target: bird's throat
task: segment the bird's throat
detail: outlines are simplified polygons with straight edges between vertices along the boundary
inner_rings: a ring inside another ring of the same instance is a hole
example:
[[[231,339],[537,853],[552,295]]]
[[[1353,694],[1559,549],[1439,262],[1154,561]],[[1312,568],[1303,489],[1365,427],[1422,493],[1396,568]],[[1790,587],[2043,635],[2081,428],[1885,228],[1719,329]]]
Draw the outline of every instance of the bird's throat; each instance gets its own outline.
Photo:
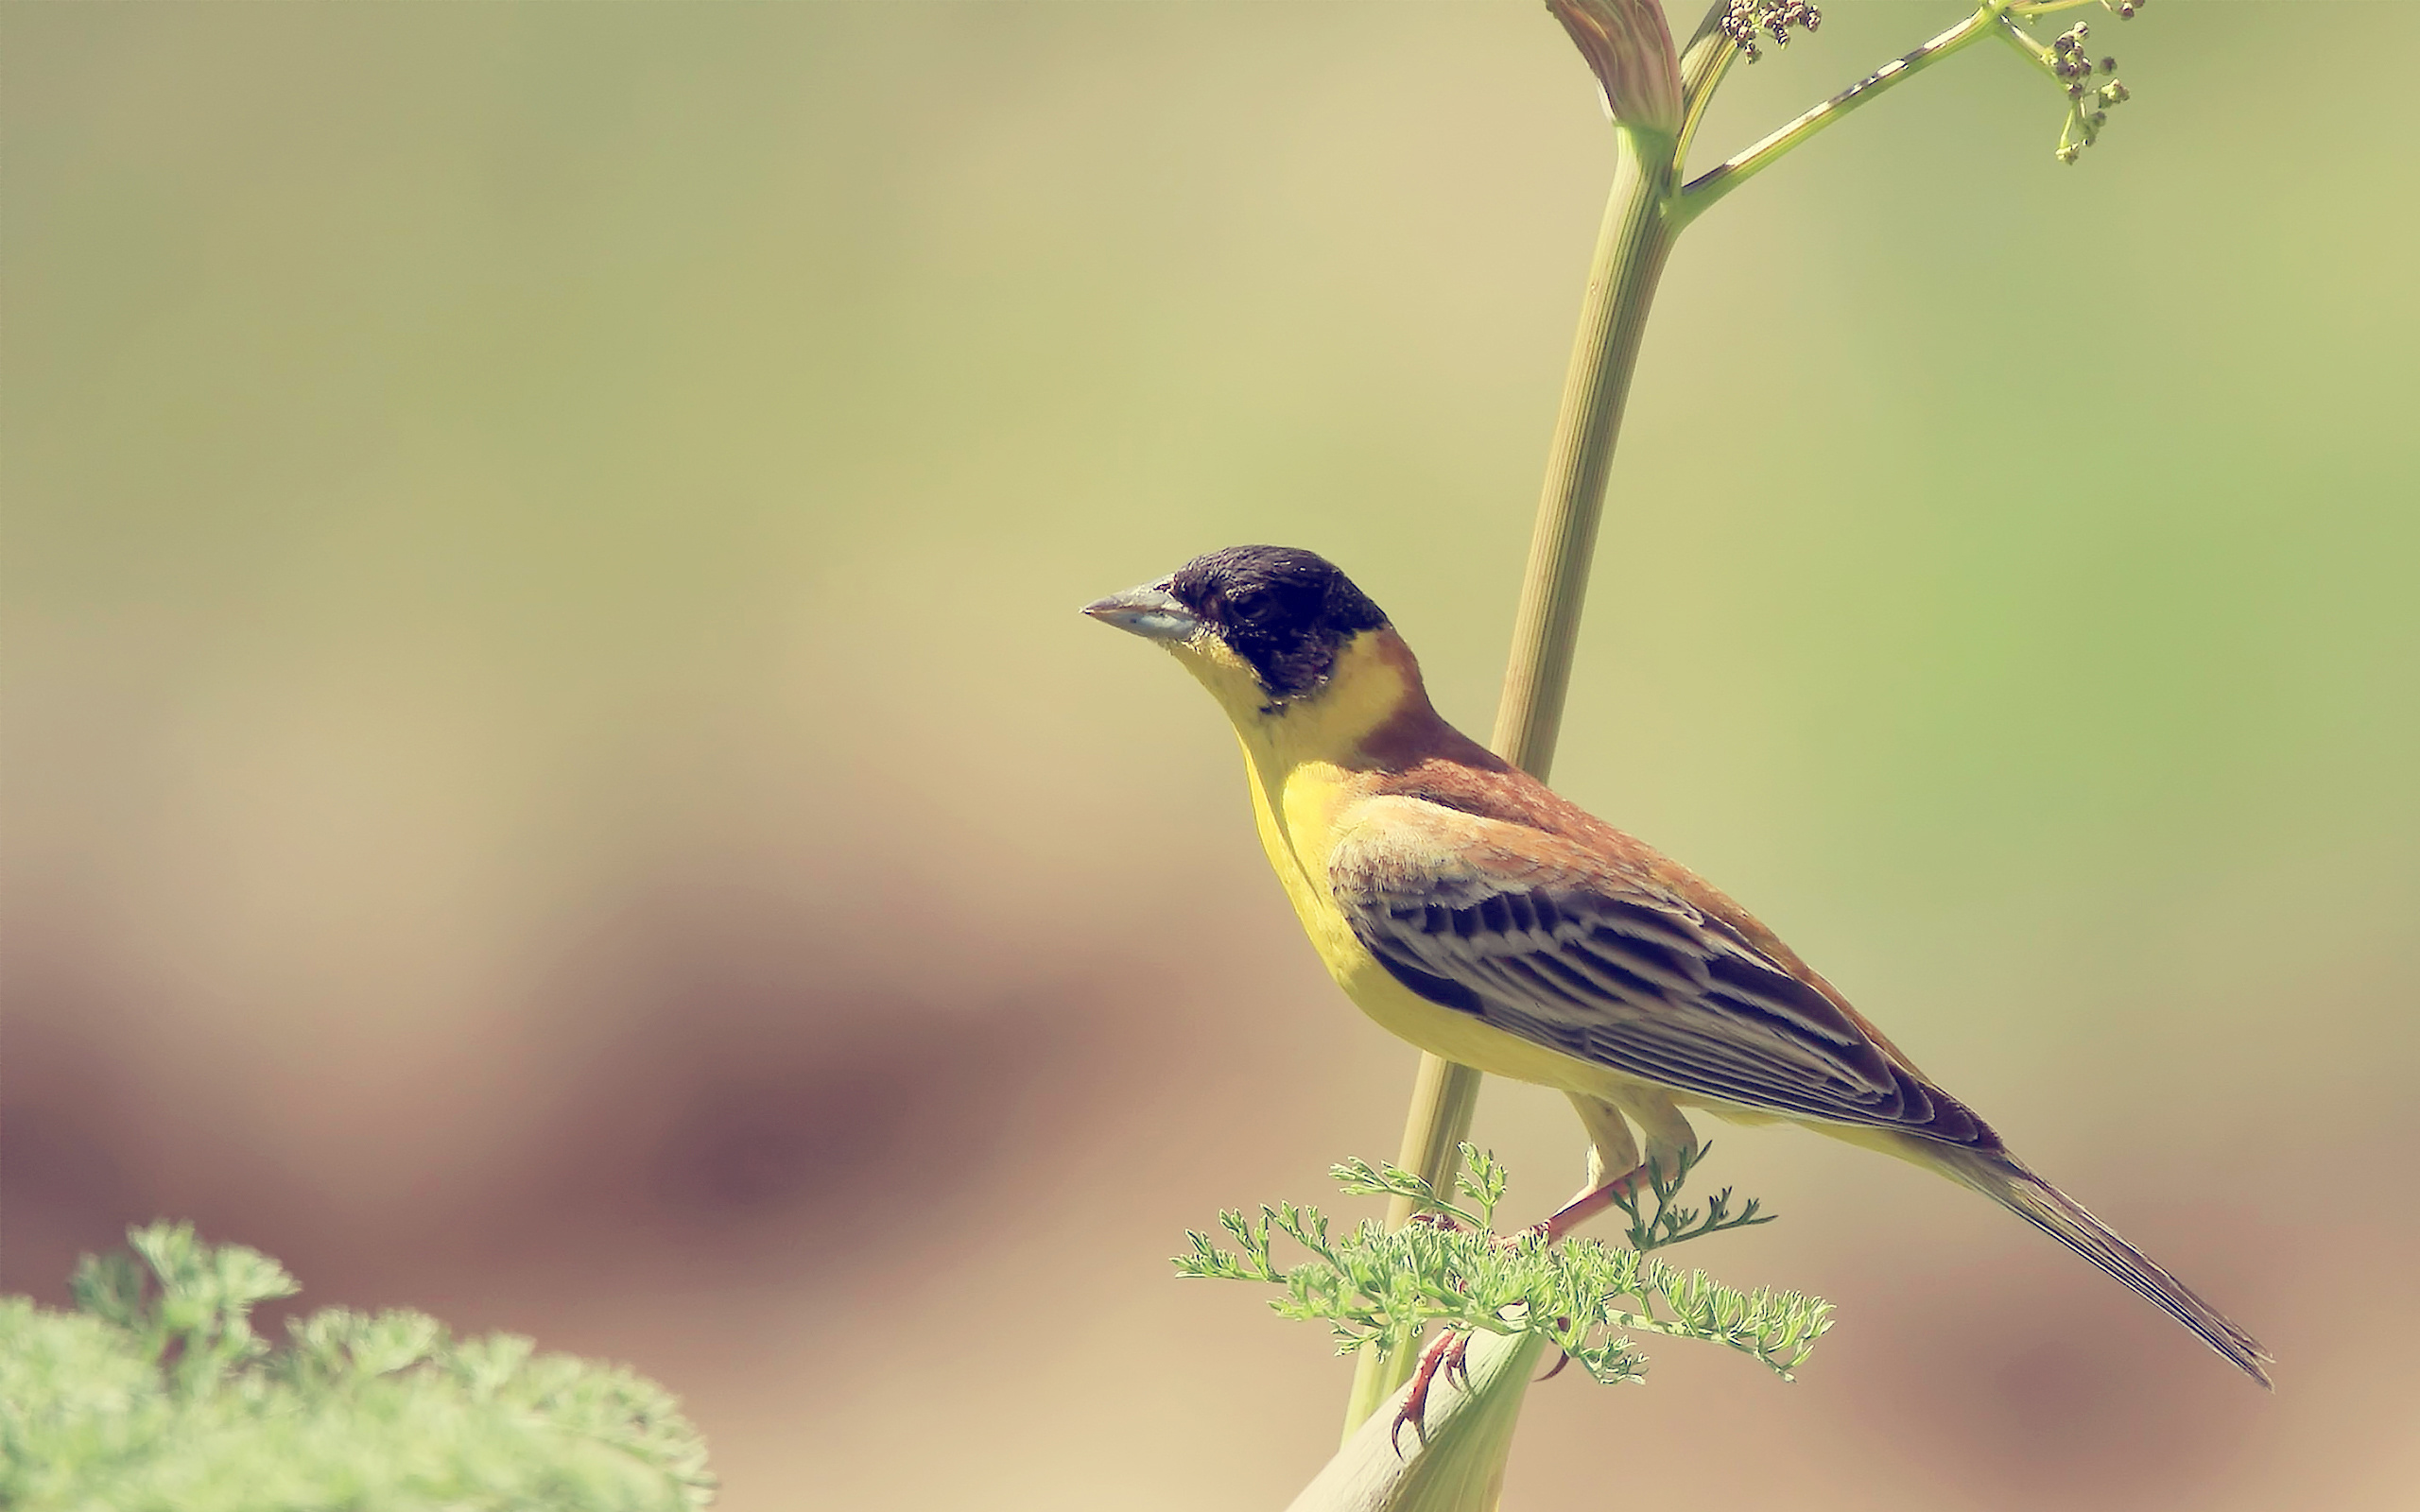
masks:
[[[1229,714],[1245,756],[1258,829],[1269,859],[1316,940],[1342,927],[1327,897],[1327,851],[1336,839],[1335,818],[1367,774],[1392,765],[1389,734],[1407,725],[1436,722],[1413,656],[1392,628],[1360,633],[1340,647],[1330,675],[1314,693],[1273,701],[1244,661],[1215,643],[1184,647],[1178,654]]]
[[[1362,632],[1339,648],[1329,675],[1313,692],[1285,699],[1273,698],[1243,660],[1215,642],[1183,647],[1177,655],[1224,708],[1254,766],[1273,778],[1305,764],[1366,770],[1378,763],[1374,737],[1410,715],[1432,717],[1415,658],[1392,628]]]

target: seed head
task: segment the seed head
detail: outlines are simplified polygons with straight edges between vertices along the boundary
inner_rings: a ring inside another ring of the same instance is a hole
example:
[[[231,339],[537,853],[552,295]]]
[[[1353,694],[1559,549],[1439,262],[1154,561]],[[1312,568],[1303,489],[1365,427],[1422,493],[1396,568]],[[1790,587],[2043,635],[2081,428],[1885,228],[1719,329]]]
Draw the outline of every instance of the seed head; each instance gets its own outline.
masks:
[[[1821,26],[1821,10],[1805,0],[1728,0],[1727,9],[1718,24],[1719,29],[1737,45],[1752,64],[1762,56],[1758,38],[1760,30],[1777,45],[1787,46],[1793,26],[1812,33]]]
[[[2118,65],[2114,55],[2095,59],[2088,49],[2089,25],[2081,22],[2052,39],[2040,59],[2063,87],[2070,104],[2055,154],[2061,163],[2077,163],[2083,149],[2093,145],[2108,121],[2108,111],[2131,97],[2125,85],[2112,77]],[[2149,0],[2100,0],[2105,8],[2115,9],[2121,19],[2129,19]]]

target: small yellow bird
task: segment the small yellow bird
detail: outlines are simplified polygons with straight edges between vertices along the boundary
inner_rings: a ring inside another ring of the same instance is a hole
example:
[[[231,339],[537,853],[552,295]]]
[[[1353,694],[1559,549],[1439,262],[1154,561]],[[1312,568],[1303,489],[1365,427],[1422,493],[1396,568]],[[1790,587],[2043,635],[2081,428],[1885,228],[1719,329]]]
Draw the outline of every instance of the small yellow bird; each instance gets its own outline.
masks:
[[[1240,545],[1202,556],[1163,580],[1089,604],[1084,613],[1168,647],[1227,711],[1244,748],[1253,807],[1266,852],[1319,954],[1343,990],[1378,1023],[1422,1049],[1485,1073],[1558,1089],[1574,1102],[1592,1143],[1592,1181],[1601,1186],[1558,1217],[1595,1211],[1651,1167],[1668,1173],[1697,1145],[1684,1108],[1747,1124],[1789,1120],[1925,1166],[1990,1197],[2150,1299],[2264,1387],[2271,1357],[2243,1331],[2018,1160],[1979,1117],[1940,1089],[1766,927],[1687,868],[1587,814],[1452,728],[1432,708],[1412,653],[1375,604],[1332,564],[1306,550]]]

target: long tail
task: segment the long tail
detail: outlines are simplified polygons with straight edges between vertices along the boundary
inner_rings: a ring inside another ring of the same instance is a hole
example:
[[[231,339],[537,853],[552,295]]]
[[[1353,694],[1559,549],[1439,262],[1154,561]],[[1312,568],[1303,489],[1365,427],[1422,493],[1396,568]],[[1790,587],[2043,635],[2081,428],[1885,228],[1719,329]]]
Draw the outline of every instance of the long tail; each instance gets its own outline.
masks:
[[[2264,1366],[2274,1362],[2256,1339],[2053,1186],[2004,1153],[1932,1145],[1925,1161],[1997,1202],[2142,1296],[2204,1340],[2210,1347],[2264,1387],[2274,1389]]]

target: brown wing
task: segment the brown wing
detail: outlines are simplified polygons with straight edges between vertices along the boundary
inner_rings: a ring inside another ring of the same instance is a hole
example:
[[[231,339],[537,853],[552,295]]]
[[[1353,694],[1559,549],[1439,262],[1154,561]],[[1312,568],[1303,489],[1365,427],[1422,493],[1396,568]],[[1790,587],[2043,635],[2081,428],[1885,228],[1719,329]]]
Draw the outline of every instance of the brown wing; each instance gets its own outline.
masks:
[[[1332,893],[1357,936],[1399,982],[1426,998],[1545,1047],[1653,1083],[1784,1115],[1904,1130],[1952,1143],[1997,1147],[1997,1138],[1971,1112],[1909,1071],[1858,1020],[1730,924],[1633,868],[1601,864],[1567,838],[1403,797],[1377,799],[1342,835],[1330,862]]]

